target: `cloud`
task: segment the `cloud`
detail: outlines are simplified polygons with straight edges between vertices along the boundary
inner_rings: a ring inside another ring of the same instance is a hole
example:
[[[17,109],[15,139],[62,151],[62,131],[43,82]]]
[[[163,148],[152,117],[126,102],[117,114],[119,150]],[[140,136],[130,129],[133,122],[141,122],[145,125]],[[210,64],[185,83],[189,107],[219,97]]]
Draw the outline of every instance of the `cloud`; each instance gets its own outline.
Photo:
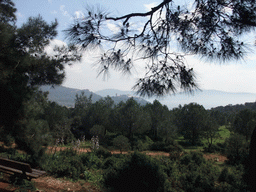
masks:
[[[189,67],[193,67],[195,74],[196,72],[197,81],[201,89],[214,89],[222,91],[233,92],[251,92],[255,93],[256,89],[253,82],[256,82],[256,78],[255,74],[256,70],[253,67],[252,61],[245,62],[230,62],[227,64],[209,63],[200,60],[196,57],[191,56],[186,59],[189,65]]]
[[[65,5],[61,5],[60,8],[60,10],[64,16],[66,16],[70,17],[69,13],[67,13],[69,12],[65,10]]]
[[[18,18],[24,18],[24,15],[19,12],[17,12],[16,15]]]
[[[48,46],[45,47],[45,49],[46,53],[50,56],[53,56],[54,54],[54,50],[53,50],[55,46],[62,47],[62,46],[66,46],[68,45],[64,42],[60,40],[54,39],[55,40],[51,40]]]
[[[107,22],[107,26],[110,31],[114,33],[118,33],[120,30],[121,29],[114,24],[110,22]]]
[[[148,4],[144,4],[144,6],[146,9],[146,11],[151,11],[152,8],[157,6],[159,4],[155,2]]]
[[[75,11],[74,16],[75,14],[75,19],[85,18],[83,17],[85,17],[82,11]]]
[[[51,14],[55,14],[59,13],[55,10],[51,11]]]

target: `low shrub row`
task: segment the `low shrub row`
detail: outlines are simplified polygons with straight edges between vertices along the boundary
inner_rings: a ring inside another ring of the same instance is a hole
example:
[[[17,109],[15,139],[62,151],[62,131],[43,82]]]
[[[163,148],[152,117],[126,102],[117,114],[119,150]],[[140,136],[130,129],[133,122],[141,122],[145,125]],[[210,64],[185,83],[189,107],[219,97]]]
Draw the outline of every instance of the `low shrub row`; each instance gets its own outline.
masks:
[[[100,186],[107,191],[130,191],[153,192],[157,191],[161,192],[176,191],[205,191],[209,192],[226,191],[244,191],[247,187],[243,179],[244,171],[243,165],[235,166],[230,166],[222,170],[217,167],[211,162],[204,159],[202,153],[193,152],[185,154],[182,156],[179,155],[182,149],[172,143],[171,152],[172,156],[168,157],[163,157],[153,158],[139,152],[135,152],[127,155],[121,154],[117,154],[113,155],[107,151],[101,148],[89,153],[78,154],[72,150],[66,150],[58,152],[54,154],[45,154],[42,160],[41,167],[50,174],[56,177],[65,177],[74,180],[83,179]]]

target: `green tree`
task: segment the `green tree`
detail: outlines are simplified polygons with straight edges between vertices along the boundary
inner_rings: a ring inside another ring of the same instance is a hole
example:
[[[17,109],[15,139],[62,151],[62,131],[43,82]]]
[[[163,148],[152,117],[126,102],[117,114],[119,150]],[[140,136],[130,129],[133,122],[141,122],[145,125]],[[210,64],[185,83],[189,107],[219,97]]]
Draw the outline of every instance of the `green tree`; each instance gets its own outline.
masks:
[[[219,124],[217,125],[222,126],[227,125],[227,114],[218,110],[212,109],[208,112],[210,112],[210,116],[215,119],[215,121]]]
[[[94,136],[98,136],[99,138],[103,138],[105,135],[105,127],[102,125],[97,125],[97,124],[93,126],[90,130],[91,135]]]
[[[169,128],[171,129],[175,127],[170,126],[171,124],[171,115],[169,109],[168,110],[167,106],[163,106],[158,100],[154,100],[153,104],[149,103],[146,106],[145,104],[145,109],[150,115],[152,123],[151,125],[151,129],[150,131],[154,140],[157,140],[158,138],[162,138],[163,135],[165,135],[165,133],[169,132]],[[170,135],[169,133],[168,135]]]
[[[0,7],[0,73],[0,128],[2,133],[8,138],[12,138],[16,139],[18,136],[17,132],[21,132],[20,126],[16,126],[21,119],[26,119],[26,104],[34,95],[35,88],[39,85],[44,85],[48,84],[57,85],[61,84],[65,76],[64,69],[64,65],[81,58],[80,54],[77,53],[77,49],[75,46],[63,47],[55,47],[55,56],[50,56],[45,52],[45,48],[49,43],[57,34],[57,21],[47,24],[40,16],[36,17],[30,17],[27,22],[23,24],[20,28],[16,27],[15,22],[16,21],[14,3],[9,0],[0,0]],[[24,134],[27,131],[23,130]],[[22,127],[25,129],[27,126]]]
[[[252,134],[254,127],[255,129],[256,123],[256,118],[255,112],[251,111],[253,110],[246,109],[238,112],[235,117],[234,121],[231,126],[231,130],[234,131],[234,132],[242,135],[245,136],[246,141],[248,141]]]
[[[47,94],[40,92],[35,92],[31,98],[27,101],[23,103],[24,111],[23,118],[18,121],[18,122],[14,124],[12,135],[15,139],[15,143],[19,146],[19,148],[27,152],[27,154],[32,156],[30,159],[36,163],[44,152],[45,148],[43,148],[43,145],[47,146],[51,140],[49,132],[49,125],[47,121],[43,117],[46,111],[45,110],[47,104]],[[6,133],[1,134],[1,139],[5,140]]]
[[[220,134],[218,133],[219,129],[219,126],[216,120],[209,115],[205,126],[203,129],[203,134],[202,132],[203,138],[205,138],[207,140],[208,144],[208,149],[210,150],[214,141],[220,137]]]
[[[53,140],[51,141],[55,143],[56,139],[59,139],[61,143],[67,143],[72,142],[70,141],[74,139],[74,137],[70,129],[71,125],[70,112],[68,108],[64,106],[61,106],[54,102],[51,102],[49,101],[47,106],[45,108],[44,119],[47,120],[49,127],[51,136]]]
[[[135,133],[139,134],[143,134],[145,132],[150,129],[151,120],[149,114],[132,98],[128,100],[127,99],[126,103],[119,103],[119,105],[114,109],[118,110],[115,113],[116,117],[115,117],[113,122],[116,130],[126,136],[130,139],[132,139]]]
[[[84,118],[88,115],[89,110],[92,105],[92,95],[89,96],[89,98],[86,96],[84,92],[82,92],[81,95],[76,94],[75,102],[75,106],[73,110],[71,115],[72,117],[71,129],[73,134],[78,138],[79,138],[84,135],[85,135],[87,139],[90,139],[91,134],[90,136],[89,129],[92,127],[90,127],[86,129],[83,125],[87,122],[86,121]],[[85,123],[82,122],[85,121]]]
[[[102,137],[103,136],[106,134],[106,130],[109,129],[110,123],[110,119],[109,117],[114,104],[114,102],[110,97],[106,97],[103,99],[101,99],[93,104],[91,106],[85,118],[84,116],[86,125],[85,127],[89,127],[90,128],[94,126],[95,125],[100,125],[106,128],[104,130]]]
[[[227,138],[225,142],[226,148],[225,146],[226,154],[227,158],[229,159],[229,163],[232,164],[245,164],[249,154],[249,150],[248,149],[249,144],[246,140],[245,142],[244,136],[243,136],[239,134],[235,133],[236,134],[232,134],[229,138]]]
[[[127,150],[129,150],[131,147],[129,141],[130,140],[126,137],[122,135],[121,135],[117,136],[117,137],[113,139],[113,146],[119,149],[121,152],[122,154],[122,151]]]
[[[134,191],[147,192],[162,192],[166,190],[164,190],[167,177],[163,170],[163,168],[158,161],[144,154],[139,153],[135,152],[129,157],[119,166],[114,166],[107,170],[103,177],[104,177],[103,183],[107,190],[115,192],[121,191],[126,192]]]
[[[199,144],[203,136],[203,130],[205,129],[207,122],[207,112],[202,105],[197,104],[195,103],[191,103],[189,104],[179,108],[176,112],[176,124],[180,133],[184,136],[184,138],[188,140],[193,145],[197,144],[199,141]]]

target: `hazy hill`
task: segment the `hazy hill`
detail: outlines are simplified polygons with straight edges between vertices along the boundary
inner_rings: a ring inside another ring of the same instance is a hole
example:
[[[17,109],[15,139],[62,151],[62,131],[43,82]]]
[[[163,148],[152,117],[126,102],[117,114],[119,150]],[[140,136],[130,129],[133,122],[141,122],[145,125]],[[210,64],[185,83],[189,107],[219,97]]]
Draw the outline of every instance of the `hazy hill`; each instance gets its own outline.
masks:
[[[95,93],[103,97],[110,96],[110,97],[117,96],[126,95],[130,95],[135,96],[135,92],[129,91],[123,91],[115,89],[103,89],[105,90],[96,91]]]
[[[69,88],[62,86],[54,86],[54,88],[51,86],[41,86],[40,89],[45,92],[48,91],[49,93],[48,97],[50,101],[53,101],[61,105],[67,106],[69,107],[73,107],[75,102],[76,94],[80,95],[83,91],[85,95],[85,96],[89,97],[92,93],[92,101],[95,102],[102,98],[102,97],[92,92],[91,92],[87,89],[83,90],[71,88]]]
[[[160,101],[163,105],[166,105],[170,109],[177,107],[181,104],[181,105],[188,104],[192,102],[194,102],[204,106],[207,109],[214,108],[212,107],[231,105],[242,104],[250,102],[255,102],[256,100],[256,94],[252,93],[233,93],[221,91],[213,90],[205,90],[201,91],[197,91],[192,94],[189,95],[184,93],[178,93],[174,95],[162,97],[143,98],[146,100],[150,102],[152,102],[156,99]],[[121,91],[114,89],[107,89],[105,90],[97,91],[96,93],[102,96],[106,96],[107,95],[111,96],[118,95],[122,95],[127,94],[135,96],[135,92],[129,91]]]
[[[204,106],[207,109],[214,108],[212,107],[231,105],[239,104],[243,104],[247,102],[255,102],[256,98],[256,94],[250,93],[233,93],[221,91],[211,90],[205,90],[201,91],[196,91],[193,95],[189,95],[182,93],[177,94],[173,96],[166,97],[162,99],[159,100],[161,103],[166,105],[170,108],[176,107],[180,104],[182,105],[187,104],[193,102],[195,102],[199,104]]]
[[[155,99],[159,100],[162,104],[168,106],[169,110],[170,109],[177,107],[180,105],[188,104],[194,102],[204,106],[207,109],[214,108],[220,106],[243,104],[252,102],[256,102],[256,94],[252,93],[233,93],[221,91],[211,90],[196,91],[194,94],[190,95],[182,93],[178,93],[174,95],[162,97],[160,98],[156,97],[148,98],[143,98],[139,97],[132,91],[122,91],[115,89],[109,89],[98,91],[94,93],[87,90],[83,90],[71,88],[60,86],[56,86],[53,88],[50,86],[42,86],[41,89],[49,92],[49,97],[48,95],[50,101],[54,101],[62,105],[69,106],[74,106],[75,94],[81,94],[82,90],[86,93],[84,94],[89,97],[91,93],[93,102],[95,102],[103,97],[109,96],[113,99],[116,104],[121,101],[125,102],[127,100],[132,96],[136,101],[142,105],[146,104],[148,102],[152,103]]]
[[[48,97],[50,101],[53,101],[61,105],[67,106],[69,107],[73,107],[75,102],[76,94],[80,95],[83,91],[85,95],[85,96],[89,97],[92,93],[92,101],[93,103],[104,97],[108,96],[107,95],[102,96],[92,92],[87,89],[83,90],[71,88],[69,88],[62,86],[54,86],[54,88],[51,86],[41,86],[40,89],[41,90],[45,92],[48,91],[49,93]],[[117,104],[121,101],[126,102],[130,97],[130,95],[124,94],[122,95],[118,95],[112,96],[111,94],[111,97],[115,103],[116,104]],[[133,97],[139,104],[144,105],[148,102],[147,101],[141,98],[137,97]]]

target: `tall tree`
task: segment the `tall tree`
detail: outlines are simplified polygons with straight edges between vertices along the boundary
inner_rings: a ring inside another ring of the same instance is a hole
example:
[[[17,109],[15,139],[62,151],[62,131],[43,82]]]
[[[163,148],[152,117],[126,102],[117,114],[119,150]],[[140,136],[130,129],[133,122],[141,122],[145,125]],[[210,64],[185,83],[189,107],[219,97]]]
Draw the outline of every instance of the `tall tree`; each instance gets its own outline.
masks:
[[[90,139],[89,129],[87,126],[87,131],[84,126],[87,123],[85,118],[87,117],[90,109],[92,105],[92,95],[91,95],[88,97],[86,96],[84,92],[83,91],[80,95],[76,94],[75,102],[75,106],[72,112],[72,118],[73,118],[71,126],[72,131],[77,138],[82,137],[80,136],[86,135],[87,139]],[[82,122],[84,119],[85,123]]]
[[[246,109],[237,113],[235,117],[234,121],[231,126],[231,130],[235,132],[244,136],[247,142],[252,135],[253,129],[255,128],[256,124],[255,120],[256,118],[256,114],[252,110]]]
[[[170,135],[175,135],[174,131],[175,127],[172,122],[172,118],[171,114],[169,110],[165,105],[163,106],[158,100],[154,100],[153,104],[149,103],[146,105],[145,106],[146,111],[150,114],[151,120],[151,133],[153,137],[153,139],[157,140],[159,138],[164,138],[167,140]]]
[[[99,58],[99,72],[103,73],[113,68],[125,73],[129,72],[133,66],[135,61],[139,59],[144,60],[147,65],[147,70],[144,77],[140,78],[134,87],[142,95],[161,95],[177,91],[178,88],[186,91],[190,91],[197,87],[194,76],[193,69],[186,67],[185,60],[185,55],[197,55],[215,60],[223,61],[242,58],[246,50],[246,45],[241,40],[242,35],[252,31],[256,25],[256,5],[255,0],[235,0],[229,1],[207,0],[194,0],[193,8],[189,8],[184,5],[175,4],[176,0],[162,0],[157,6],[153,7],[150,11],[142,13],[130,13],[125,15],[114,17],[99,9],[95,10],[89,9],[85,13],[85,17],[76,20],[66,31],[67,38],[72,42],[80,45],[85,50],[89,50],[100,47],[106,48],[106,50]],[[117,33],[107,30],[104,26],[108,23],[114,24],[119,30]],[[137,30],[139,26],[134,24],[139,18],[142,23],[141,30]],[[179,49],[174,50],[176,44]]]
[[[207,112],[202,105],[200,105],[195,103],[191,103],[189,104],[184,106],[175,111],[176,113],[176,124],[180,133],[184,136],[184,138],[188,140],[193,145],[198,144],[196,143],[200,142],[203,137],[203,132],[206,126],[207,122]]]
[[[45,48],[57,34],[57,21],[47,24],[40,16],[36,17],[30,17],[19,29],[15,24],[16,19],[15,14],[16,9],[13,2],[10,0],[1,0],[0,3],[0,80],[0,128],[2,133],[11,137],[15,137],[20,130],[16,130],[14,125],[24,118],[25,103],[32,97],[35,89],[38,85],[43,85],[47,84],[56,85],[61,84],[65,76],[64,69],[64,65],[73,61],[79,60],[81,56],[77,51],[76,46],[62,47],[55,47],[55,56],[50,56],[45,52]]]
[[[126,136],[130,139],[132,139],[134,134],[136,133],[140,133],[141,134],[150,129],[151,123],[150,115],[132,98],[128,100],[127,99],[126,103],[119,103],[119,105],[113,110],[116,110],[113,122],[115,127],[117,127],[116,130],[120,132],[125,136]]]

